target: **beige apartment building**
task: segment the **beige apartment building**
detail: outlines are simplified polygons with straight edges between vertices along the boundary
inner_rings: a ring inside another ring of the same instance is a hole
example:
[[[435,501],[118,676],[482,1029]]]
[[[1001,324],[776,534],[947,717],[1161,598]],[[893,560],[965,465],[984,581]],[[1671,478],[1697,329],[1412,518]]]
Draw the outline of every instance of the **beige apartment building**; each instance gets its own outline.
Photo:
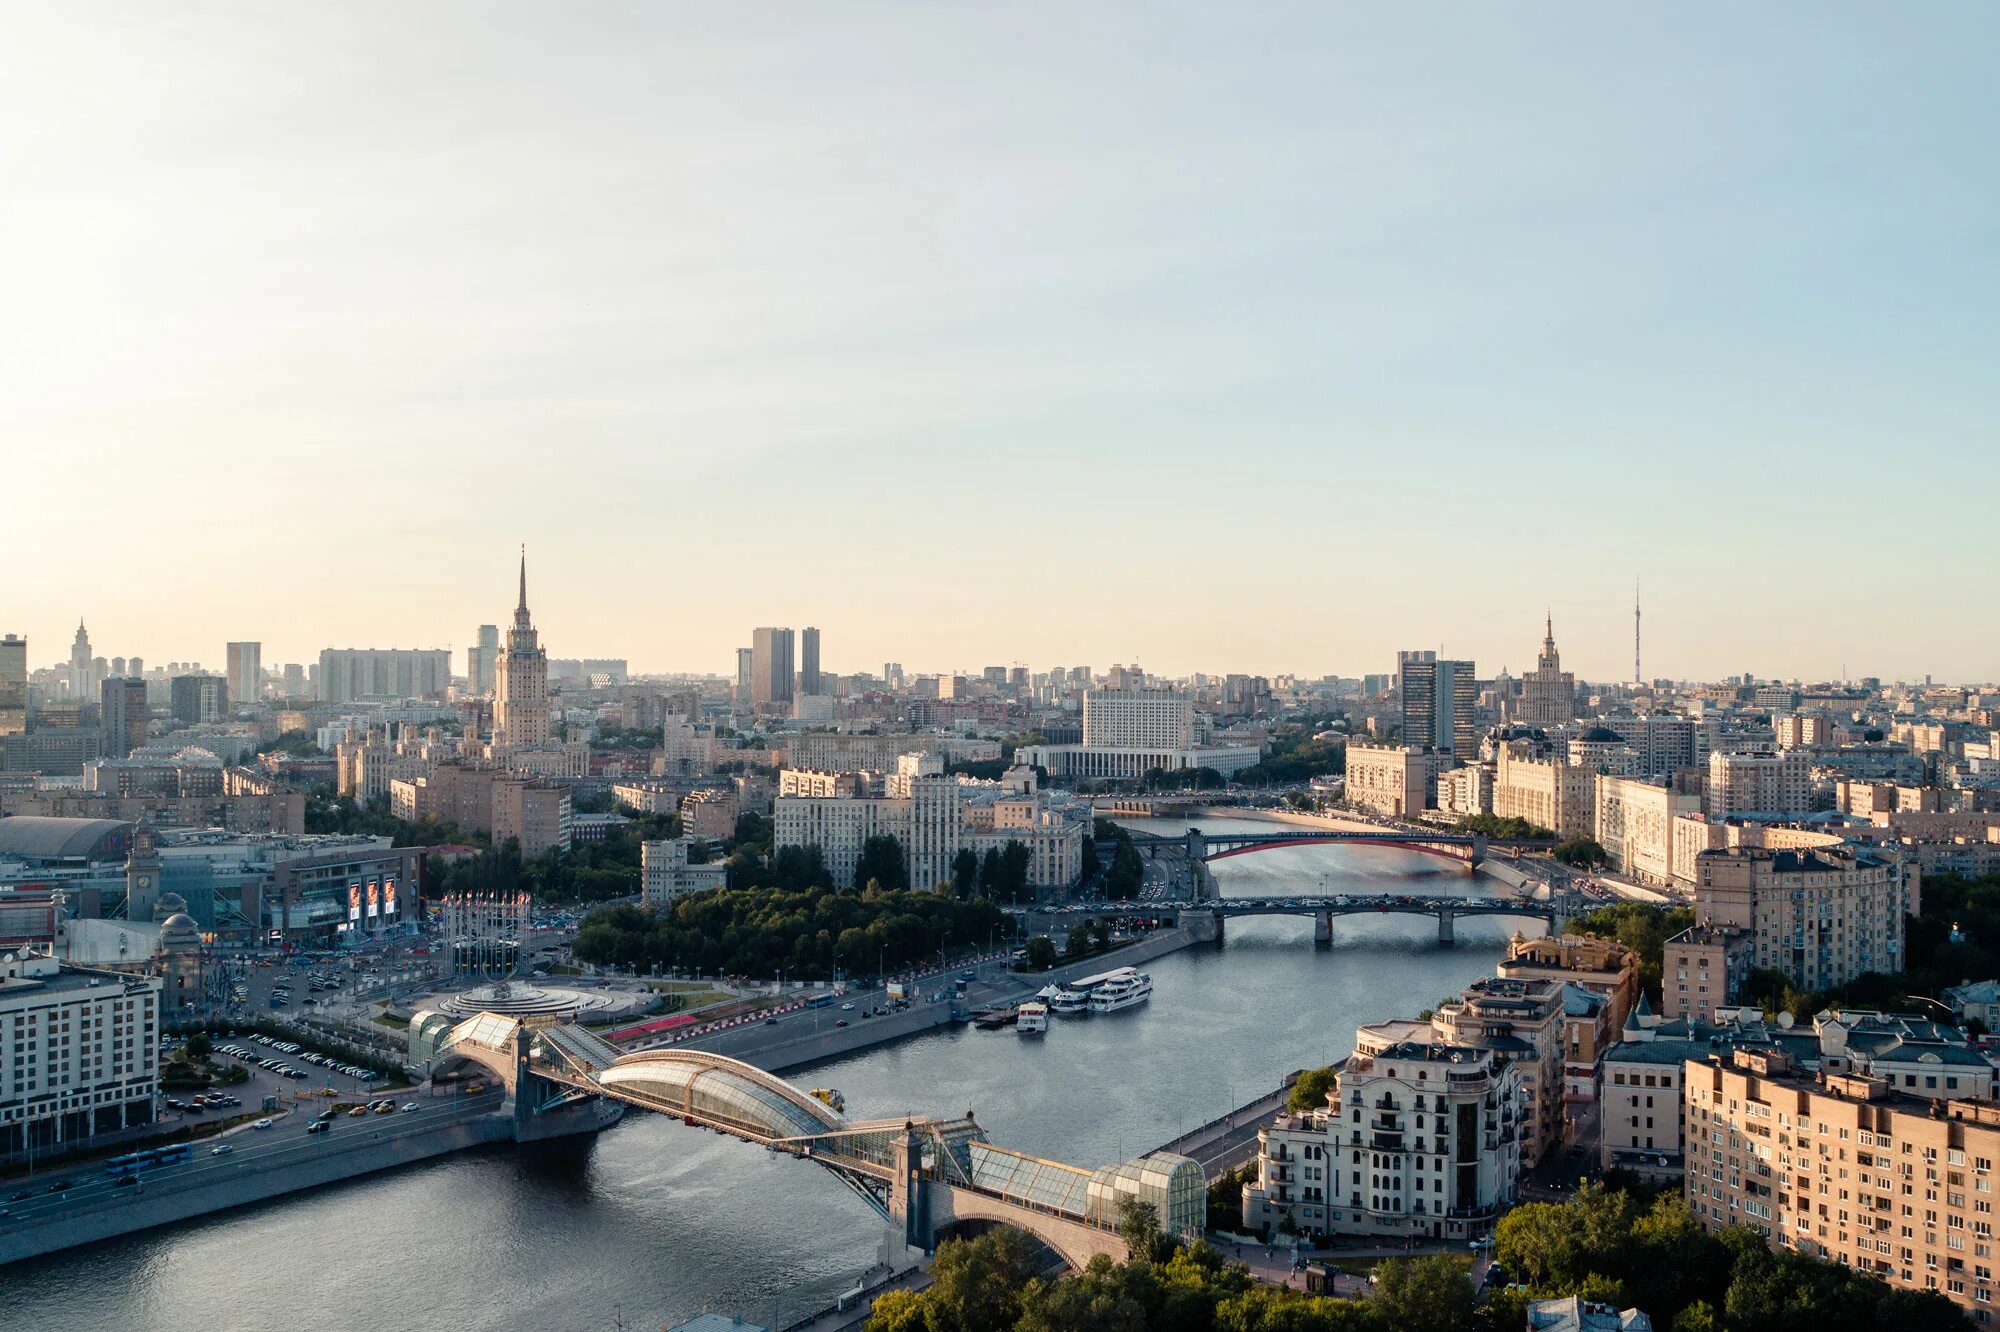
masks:
[[[1705,809],[1711,816],[1722,817],[1746,813],[1785,814],[1805,813],[1811,809],[1812,761],[1810,754],[1797,751],[1778,753],[1735,753],[1718,751],[1710,754]]]
[[[1753,966],[1781,971],[1802,988],[1821,989],[1843,984],[1868,971],[1897,972],[1904,967],[1904,917],[1919,910],[1917,878],[1889,857],[1845,845],[1796,850],[1742,847],[1704,853],[1698,860],[1698,920],[1749,932]]]
[[[1858,818],[1871,818],[1878,813],[1937,813],[1941,807],[1941,791],[1938,787],[1901,785],[1894,783],[1843,778],[1835,782],[1835,808],[1840,812]]]
[[[1388,817],[1413,817],[1427,807],[1436,756],[1424,750],[1398,745],[1376,745],[1352,741],[1347,745],[1345,792],[1348,803]]]
[[[1703,852],[1697,857],[1696,926],[1666,942],[1662,1003],[1666,1016],[1706,1019],[1737,999],[1751,969],[1776,970],[1805,990],[1824,989],[1845,983],[1867,971],[1895,972],[1903,969],[1905,918],[1920,908],[1920,871],[1885,854],[1845,844],[1789,848],[1739,846]]]
[[[1507,955],[1496,967],[1499,977],[1523,980],[1551,980],[1571,984],[1603,994],[1610,1000],[1612,1028],[1621,1029],[1640,996],[1639,956],[1620,942],[1590,935],[1575,935],[1529,938],[1517,933],[1510,942]]]
[[[1563,1077],[1565,1096],[1572,1099],[1594,1099],[1598,1094],[1600,1065],[1604,1050],[1617,1038],[1640,996],[1638,956],[1618,942],[1587,935],[1528,939],[1516,933],[1507,956],[1496,968],[1500,978],[1553,981],[1564,986]]]
[[[504,770],[456,764],[438,764],[425,775],[395,780],[390,785],[390,810],[396,817],[416,821],[433,818],[452,823],[464,830],[489,833],[496,843],[518,837],[525,858],[568,849],[571,843],[571,800],[567,788]]]
[[[492,790],[492,835],[496,845],[511,838],[518,839],[522,855],[529,858],[570,848],[572,838],[572,803],[567,787],[511,776],[494,783]]]
[[[1463,817],[1493,813],[1493,791],[1494,769],[1491,765],[1480,763],[1451,769],[1438,775],[1436,781],[1436,806],[1442,812]]]
[[[1519,1074],[1523,1103],[1521,1161],[1530,1168],[1561,1143],[1565,1133],[1565,1018],[1562,983],[1551,979],[1518,979],[1499,977],[1473,982],[1458,997],[1441,1003],[1432,1020],[1437,1040],[1447,1045],[1487,1049],[1506,1058]]]
[[[1643,883],[1664,886],[1674,883],[1675,820],[1681,815],[1700,811],[1701,798],[1628,777],[1598,776],[1594,778],[1594,839],[1605,848],[1619,871]]]
[[[1834,1072],[1809,1077],[1784,1053],[1740,1049],[1724,1059],[1689,1060],[1683,1065],[1686,1103],[1685,1198],[1705,1228],[1746,1225],[1771,1243],[1846,1264],[1903,1289],[1940,1291],[1982,1325],[1991,1322],[1994,1303],[1994,1167],[2000,1156],[2000,1106],[1988,1100],[1937,1101],[1901,1094],[1886,1079]]]
[[[1273,1232],[1284,1226],[1305,1235],[1464,1239],[1490,1234],[1498,1215],[1514,1202],[1521,1163],[1520,1088],[1515,1065],[1489,1049],[1455,1046],[1424,1038],[1422,1023],[1392,1023],[1359,1031],[1356,1052],[1343,1061],[1325,1106],[1304,1115],[1283,1114],[1258,1134],[1257,1177],[1243,1187],[1243,1217],[1252,1230]]]
[[[1565,837],[1593,835],[1594,774],[1587,769],[1556,760],[1529,757],[1527,745],[1508,741],[1497,752],[1493,789],[1493,813],[1500,818],[1520,818]]]
[[[712,839],[733,837],[737,821],[746,810],[742,794],[734,785],[724,788],[705,788],[692,791],[680,802],[679,811],[684,835]]]

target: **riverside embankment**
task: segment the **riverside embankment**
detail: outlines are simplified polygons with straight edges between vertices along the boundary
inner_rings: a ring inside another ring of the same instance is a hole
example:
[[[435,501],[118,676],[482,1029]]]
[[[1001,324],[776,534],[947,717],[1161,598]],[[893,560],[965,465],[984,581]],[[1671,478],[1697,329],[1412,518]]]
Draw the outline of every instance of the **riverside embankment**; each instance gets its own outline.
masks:
[[[831,1007],[788,1014],[771,1023],[752,1023],[689,1040],[686,1045],[741,1059],[775,1073],[787,1073],[959,1024],[961,1013],[1020,1002],[1047,985],[1122,966],[1139,966],[1199,942],[1195,935],[1181,928],[1163,928],[1120,948],[1038,973],[1013,973],[994,966],[980,969],[978,980],[968,983],[965,997],[956,1007],[947,993],[953,985],[949,976],[938,981],[941,991],[928,991],[906,1010],[863,1019],[858,1013],[888,1002],[881,988],[851,992],[845,1001],[855,1006],[851,1010]]]
[[[471,1097],[428,1097],[402,1102],[416,1109],[354,1118],[339,1115],[323,1133],[304,1132],[313,1117],[301,1110],[272,1118],[268,1130],[246,1128],[197,1143],[190,1161],[146,1170],[131,1184],[118,1184],[99,1161],[31,1178],[0,1215],[0,1265],[7,1264],[361,1177],[453,1153],[515,1141],[515,1125],[498,1092]],[[597,1128],[616,1120],[608,1113]]]
[[[36,1332],[168,1332],[240,1326],[248,1309],[282,1319],[289,1332],[419,1332],[447,1308],[456,1324],[503,1332],[597,1332],[605,1327],[670,1325],[707,1309],[735,1310],[763,1326],[782,1327],[832,1303],[881,1257],[884,1231],[873,1213],[825,1170],[657,1115],[631,1112],[605,1134],[501,1151],[465,1151],[323,1189],[0,1268],[0,1309]],[[997,1144],[1090,1167],[1131,1158],[1227,1115],[1295,1069],[1329,1064],[1351,1049],[1357,1024],[1413,1015],[1492,970],[1514,921],[1461,921],[1454,949],[1438,948],[1430,921],[1369,915],[1337,919],[1331,949],[1314,949],[1310,920],[1278,917],[1233,921],[1221,947],[1183,947],[1142,964],[1155,981],[1151,1002],[1126,1012],[1060,1019],[1039,1039],[951,1023],[816,1062],[809,1081],[842,1089],[853,1117],[973,1111]],[[1301,847],[1235,857],[1214,867],[1225,895],[1259,897],[1287,892],[1442,893],[1492,891],[1449,861],[1389,848]],[[1192,821],[1217,831],[1228,823],[1220,811]],[[863,1022],[833,1006],[824,1020]]]

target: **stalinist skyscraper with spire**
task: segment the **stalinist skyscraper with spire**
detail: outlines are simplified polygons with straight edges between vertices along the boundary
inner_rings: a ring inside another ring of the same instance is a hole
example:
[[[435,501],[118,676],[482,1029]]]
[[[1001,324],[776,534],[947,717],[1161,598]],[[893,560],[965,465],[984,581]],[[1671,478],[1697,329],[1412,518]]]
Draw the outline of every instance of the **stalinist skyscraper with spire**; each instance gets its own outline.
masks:
[[[1538,727],[1565,724],[1576,717],[1575,679],[1573,673],[1561,671],[1559,654],[1554,642],[1551,615],[1545,622],[1545,638],[1539,654],[1536,668],[1522,678],[1522,694],[1517,712],[1517,720],[1526,725]]]
[[[502,751],[547,748],[552,740],[548,696],[548,660],[532,623],[526,597],[525,551],[521,559],[519,597],[512,624],[496,664],[493,718],[493,748]]]

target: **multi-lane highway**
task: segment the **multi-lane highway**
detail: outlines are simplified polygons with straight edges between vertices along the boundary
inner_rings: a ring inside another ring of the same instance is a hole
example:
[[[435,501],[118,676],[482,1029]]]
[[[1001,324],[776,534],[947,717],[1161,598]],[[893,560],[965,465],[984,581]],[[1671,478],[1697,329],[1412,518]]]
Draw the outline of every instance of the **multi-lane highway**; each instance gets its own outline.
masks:
[[[319,1112],[310,1102],[273,1117],[267,1130],[246,1126],[192,1144],[193,1156],[189,1161],[148,1168],[130,1185],[117,1184],[100,1160],[58,1172],[44,1172],[0,1185],[0,1234],[123,1204],[130,1200],[183,1192],[251,1174],[273,1172],[369,1144],[424,1133],[495,1110],[503,1098],[498,1088],[468,1097],[425,1089],[378,1094],[376,1100],[392,1099],[397,1108],[387,1114],[335,1115],[323,1133],[305,1131]]]

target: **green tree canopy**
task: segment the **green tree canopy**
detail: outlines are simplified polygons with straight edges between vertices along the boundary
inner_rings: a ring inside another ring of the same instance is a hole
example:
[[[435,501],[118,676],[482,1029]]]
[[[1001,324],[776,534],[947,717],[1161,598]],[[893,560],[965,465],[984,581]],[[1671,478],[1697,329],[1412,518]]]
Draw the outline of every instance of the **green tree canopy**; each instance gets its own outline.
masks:
[[[1330,1065],[1304,1071],[1293,1085],[1287,1100],[1287,1110],[1296,1114],[1308,1113],[1325,1106],[1327,1096],[1334,1086],[1338,1071],[1336,1066]]]

